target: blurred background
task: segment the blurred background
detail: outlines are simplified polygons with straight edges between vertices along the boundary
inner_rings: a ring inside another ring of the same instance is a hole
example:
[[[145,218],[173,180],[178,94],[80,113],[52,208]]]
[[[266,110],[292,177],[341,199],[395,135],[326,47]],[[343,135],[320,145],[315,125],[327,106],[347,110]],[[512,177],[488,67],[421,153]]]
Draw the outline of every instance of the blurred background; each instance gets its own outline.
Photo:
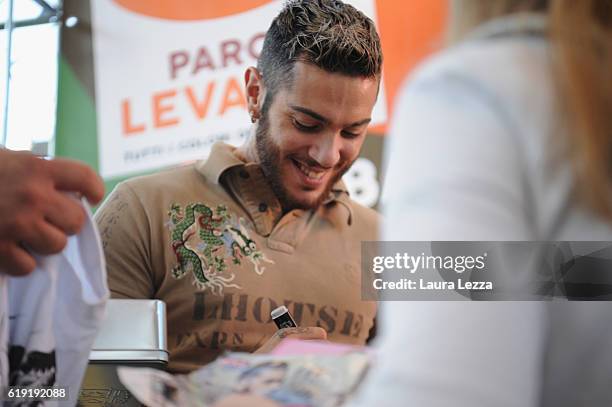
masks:
[[[17,0],[12,2],[13,25],[11,31],[7,24],[11,3],[7,0],[0,0],[0,55],[2,59],[0,86],[2,105],[0,112],[0,122],[2,126],[4,143],[7,148],[17,150],[30,150],[47,152],[48,143],[52,142],[55,134],[59,45],[61,9],[61,0]],[[9,63],[11,67],[9,76],[7,76]],[[9,60],[9,42],[11,49],[11,56]]]

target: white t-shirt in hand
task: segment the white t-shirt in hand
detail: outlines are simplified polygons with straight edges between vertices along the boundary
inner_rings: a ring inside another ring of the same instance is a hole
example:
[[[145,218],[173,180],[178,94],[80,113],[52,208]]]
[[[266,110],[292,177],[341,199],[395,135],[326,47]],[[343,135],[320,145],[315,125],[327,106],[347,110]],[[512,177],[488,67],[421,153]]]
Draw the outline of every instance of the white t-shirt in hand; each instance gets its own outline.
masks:
[[[76,404],[81,383],[88,361],[89,353],[104,313],[105,305],[109,295],[107,286],[104,258],[97,229],[85,202],[88,215],[87,220],[81,232],[76,236],[69,237],[67,245],[63,252],[57,255],[37,257],[37,269],[27,277],[0,277],[0,291],[4,289],[7,295],[0,298],[0,324],[3,328],[0,332],[0,349],[4,350],[0,356],[0,364],[5,361],[8,350],[10,369],[5,364],[0,372],[1,386],[55,386],[68,388],[70,401],[46,402],[45,406]]]

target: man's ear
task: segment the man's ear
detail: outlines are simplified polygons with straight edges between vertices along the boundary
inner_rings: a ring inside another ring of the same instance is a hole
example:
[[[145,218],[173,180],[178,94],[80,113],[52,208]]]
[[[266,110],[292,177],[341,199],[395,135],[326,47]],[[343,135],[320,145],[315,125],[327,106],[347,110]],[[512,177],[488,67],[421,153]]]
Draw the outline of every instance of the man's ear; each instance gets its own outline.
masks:
[[[261,112],[265,95],[265,88],[264,88],[262,76],[258,69],[254,67],[248,67],[245,73],[245,86],[247,101],[247,108],[253,122],[260,118]]]

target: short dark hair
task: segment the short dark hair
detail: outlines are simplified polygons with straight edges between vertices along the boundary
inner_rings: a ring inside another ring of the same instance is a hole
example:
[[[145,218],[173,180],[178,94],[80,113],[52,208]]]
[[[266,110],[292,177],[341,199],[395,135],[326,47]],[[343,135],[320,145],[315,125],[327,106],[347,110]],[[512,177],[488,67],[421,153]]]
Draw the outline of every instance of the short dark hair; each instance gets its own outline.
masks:
[[[373,21],[354,7],[339,0],[289,0],[274,20],[266,34],[257,67],[263,76],[263,81],[271,98],[275,94],[280,85],[288,83],[292,77],[293,66],[297,60],[310,63],[326,71],[358,77],[380,77],[383,58],[380,40]]]

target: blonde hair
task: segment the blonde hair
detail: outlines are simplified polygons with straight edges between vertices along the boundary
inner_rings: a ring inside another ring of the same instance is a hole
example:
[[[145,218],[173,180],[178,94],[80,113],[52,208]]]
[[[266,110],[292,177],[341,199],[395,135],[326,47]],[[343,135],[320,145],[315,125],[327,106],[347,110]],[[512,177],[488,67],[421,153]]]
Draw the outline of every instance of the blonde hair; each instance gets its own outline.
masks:
[[[576,192],[580,200],[608,220],[612,220],[612,0],[454,0],[452,4],[452,19],[449,28],[449,36],[452,41],[460,39],[478,24],[495,17],[518,12],[535,11],[547,13],[549,22],[549,37],[551,41],[555,83],[559,94],[561,118],[569,136],[570,157],[574,166],[576,177]]]

